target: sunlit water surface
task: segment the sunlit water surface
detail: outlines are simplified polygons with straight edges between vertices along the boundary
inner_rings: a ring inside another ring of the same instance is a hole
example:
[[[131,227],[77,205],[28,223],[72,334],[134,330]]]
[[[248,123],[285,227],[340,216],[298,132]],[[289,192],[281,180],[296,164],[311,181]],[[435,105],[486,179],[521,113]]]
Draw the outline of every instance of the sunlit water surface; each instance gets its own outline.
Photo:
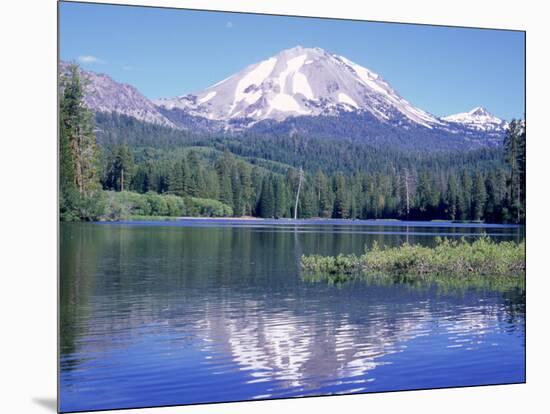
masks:
[[[298,268],[301,254],[360,253],[376,240],[380,245],[398,245],[405,241],[432,245],[435,235],[477,237],[484,232],[499,240],[523,240],[523,227],[450,225],[446,223],[346,222],[260,222],[189,220],[173,222],[98,224],[62,224],[60,256],[61,281],[60,398],[62,411],[71,411],[214,402],[313,395],[523,382],[525,378],[525,293],[522,288],[444,287],[437,285],[390,284],[356,281],[337,286],[304,280]]]

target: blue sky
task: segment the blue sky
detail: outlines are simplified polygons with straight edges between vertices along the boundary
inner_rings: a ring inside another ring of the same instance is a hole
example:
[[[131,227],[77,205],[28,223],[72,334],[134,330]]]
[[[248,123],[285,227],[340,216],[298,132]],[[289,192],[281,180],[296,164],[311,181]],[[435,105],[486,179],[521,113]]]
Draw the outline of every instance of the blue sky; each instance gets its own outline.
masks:
[[[320,47],[330,52],[341,55],[378,73],[411,103],[438,116],[466,111],[476,106],[483,106],[496,115],[505,119],[524,117],[524,34],[519,32],[318,19],[151,8],[74,3],[62,3],[60,7],[60,55],[63,60],[78,60],[85,69],[109,74],[117,81],[132,84],[149,98],[170,97],[201,90],[227,77],[249,65],[293,46]]]

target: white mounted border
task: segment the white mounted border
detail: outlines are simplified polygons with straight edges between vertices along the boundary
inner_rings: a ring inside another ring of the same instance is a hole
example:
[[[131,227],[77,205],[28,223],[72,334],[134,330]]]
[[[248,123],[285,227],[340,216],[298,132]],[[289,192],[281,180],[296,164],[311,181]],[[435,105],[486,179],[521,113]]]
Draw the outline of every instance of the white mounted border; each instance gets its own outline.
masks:
[[[3,380],[1,410],[7,413],[52,413],[56,389],[56,280],[57,274],[56,235],[56,95],[57,13],[55,0],[11,0],[2,3],[0,31],[2,41],[1,100],[2,126],[0,160],[2,191],[0,210],[2,220],[1,301],[2,332],[1,351]],[[409,414],[496,413],[540,412],[548,403],[548,306],[550,291],[548,263],[548,218],[550,202],[548,159],[550,155],[550,134],[548,130],[549,61],[548,46],[550,21],[544,2],[523,2],[503,0],[466,0],[451,2],[431,0],[391,0],[387,1],[327,0],[135,0],[121,1],[111,0],[110,4],[127,4],[324,17],[461,26],[527,30],[527,133],[528,151],[527,209],[527,384],[330,397],[117,411],[116,413],[156,413],[215,414],[290,413],[343,414],[364,412]]]

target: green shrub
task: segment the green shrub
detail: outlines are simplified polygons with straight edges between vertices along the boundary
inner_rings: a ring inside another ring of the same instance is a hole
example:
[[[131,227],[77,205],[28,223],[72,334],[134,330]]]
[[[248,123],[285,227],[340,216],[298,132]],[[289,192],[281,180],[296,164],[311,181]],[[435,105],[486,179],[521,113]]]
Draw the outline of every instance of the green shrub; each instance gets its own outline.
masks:
[[[205,217],[229,217],[234,214],[231,207],[219,201],[211,199],[195,198],[184,198],[171,194],[159,194],[152,192],[141,194],[133,192],[123,192],[103,191],[103,207],[102,212],[99,216],[99,219],[109,221],[133,219],[138,216],[151,217],[179,217],[187,215]]]
[[[302,269],[308,272],[317,272],[330,275],[348,275],[360,272],[364,274],[376,274],[380,273],[408,275],[414,277],[422,277],[435,274],[456,276],[481,275],[516,275],[525,271],[525,243],[505,242],[496,242],[485,236],[470,243],[463,238],[459,240],[438,239],[434,248],[417,245],[403,244],[402,246],[382,249],[376,244],[362,255],[358,257],[354,255],[329,257],[317,256],[302,256],[301,261]]]
[[[83,196],[77,190],[68,190],[64,191],[60,191],[59,206],[60,221],[95,221],[101,218],[104,213],[106,201],[102,191],[97,191],[87,196]]]
[[[146,194],[142,194],[131,192],[122,192],[104,191],[104,210],[100,219],[109,221],[130,219],[130,217],[141,216],[170,216],[175,217],[184,215],[186,210],[183,198],[172,195],[161,195],[151,192]]]
[[[188,199],[187,198],[189,206],[187,213],[191,216],[212,217],[229,217],[233,216],[233,211],[231,207],[219,201],[211,199],[197,198],[193,197]]]

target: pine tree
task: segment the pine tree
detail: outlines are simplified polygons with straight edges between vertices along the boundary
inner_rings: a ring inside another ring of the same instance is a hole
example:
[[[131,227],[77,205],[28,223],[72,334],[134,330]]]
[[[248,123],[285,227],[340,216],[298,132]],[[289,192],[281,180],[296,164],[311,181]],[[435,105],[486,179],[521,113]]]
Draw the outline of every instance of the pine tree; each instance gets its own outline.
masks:
[[[263,181],[261,194],[259,204],[260,216],[266,218],[270,218],[274,217],[274,205],[275,207],[272,179],[268,176],[266,176]]]
[[[259,168],[257,166],[253,166],[251,172],[251,177],[253,198],[252,201],[252,214],[255,216],[259,216],[259,202],[261,194],[263,178]]]
[[[141,165],[137,169],[135,175],[133,179],[133,189],[139,193],[147,193],[150,189],[150,178],[148,170],[145,166]]]
[[[417,207],[422,214],[426,213],[431,205],[433,197],[432,192],[433,188],[432,187],[431,182],[428,171],[422,171],[419,176],[417,190],[417,197],[416,195],[417,203]]]
[[[215,170],[211,169],[206,172],[205,179],[205,184],[206,190],[205,197],[208,198],[218,200],[220,195],[220,190],[219,179],[218,175]]]
[[[103,183],[105,188],[117,191],[129,190],[136,171],[134,160],[130,148],[126,145],[118,145],[109,156],[105,168],[105,173]]]
[[[248,164],[243,162],[239,162],[238,166],[239,180],[241,187],[241,195],[243,202],[243,215],[251,215],[255,202],[255,197],[254,190],[252,180],[252,176],[251,169]]]
[[[78,65],[70,65],[68,74],[61,77],[60,114],[59,118],[60,144],[60,216],[62,220],[87,219],[96,219],[101,212],[100,182],[99,165],[99,150],[96,144],[96,137],[94,132],[93,113],[84,105],[84,86],[81,80]]]
[[[72,64],[69,68],[69,76],[62,79],[63,92],[60,104],[61,119],[62,123],[61,128],[64,141],[68,143],[72,157],[71,161],[72,165],[74,183],[81,196],[87,196],[99,189],[98,160],[99,156],[94,129],[92,112],[85,107],[84,100],[84,86],[81,81],[78,66]]]
[[[283,177],[278,175],[274,180],[274,216],[278,218],[286,216],[287,209],[287,197],[285,185]]]
[[[300,198],[299,217],[302,218],[312,218],[315,214],[314,203],[315,205],[315,193],[312,187],[305,187]]]
[[[189,173],[186,179],[187,194],[192,197],[199,197],[201,190],[200,182],[200,178],[201,173],[199,160],[196,151],[193,150],[188,153],[187,157],[187,161]]]
[[[525,212],[525,177],[526,155],[525,151],[526,147],[525,138],[526,138],[524,121],[512,120],[509,125],[504,141],[505,155],[505,159],[510,168],[508,185],[509,191],[509,205],[515,222],[520,222],[524,218]]]
[[[468,170],[464,170],[462,174],[461,181],[461,189],[459,209],[459,215],[461,220],[470,220],[472,217],[472,192],[473,184],[470,172]]]
[[[317,198],[318,202],[318,216],[326,218],[331,217],[333,209],[333,194],[332,189],[326,176],[323,172],[319,169],[316,174],[314,180],[315,194]]]
[[[170,169],[168,176],[168,191],[179,196],[187,196],[191,194],[189,194],[187,185],[189,181],[189,177],[190,173],[186,159],[183,157],[173,163]]]
[[[219,177],[220,195],[219,197],[220,201],[228,205],[233,208],[233,193],[231,173],[234,160],[231,154],[227,150],[218,160],[215,167]]]
[[[458,213],[460,200],[459,199],[458,183],[454,174],[451,174],[448,181],[447,185],[447,189],[445,199],[446,209],[445,207],[445,212],[448,218],[452,220],[456,220]]]
[[[334,189],[335,197],[334,206],[334,210],[333,214],[334,218],[349,218],[349,207],[350,205],[347,191],[346,190],[346,181],[344,175],[338,172],[334,179]]]
[[[478,170],[475,174],[473,184],[472,209],[472,215],[474,221],[482,220],[487,197],[485,183],[482,175]]]
[[[240,180],[240,176],[238,166],[234,163],[231,169],[231,182],[233,203],[232,204],[233,206],[234,216],[239,217],[244,215],[245,203],[242,185]]]

